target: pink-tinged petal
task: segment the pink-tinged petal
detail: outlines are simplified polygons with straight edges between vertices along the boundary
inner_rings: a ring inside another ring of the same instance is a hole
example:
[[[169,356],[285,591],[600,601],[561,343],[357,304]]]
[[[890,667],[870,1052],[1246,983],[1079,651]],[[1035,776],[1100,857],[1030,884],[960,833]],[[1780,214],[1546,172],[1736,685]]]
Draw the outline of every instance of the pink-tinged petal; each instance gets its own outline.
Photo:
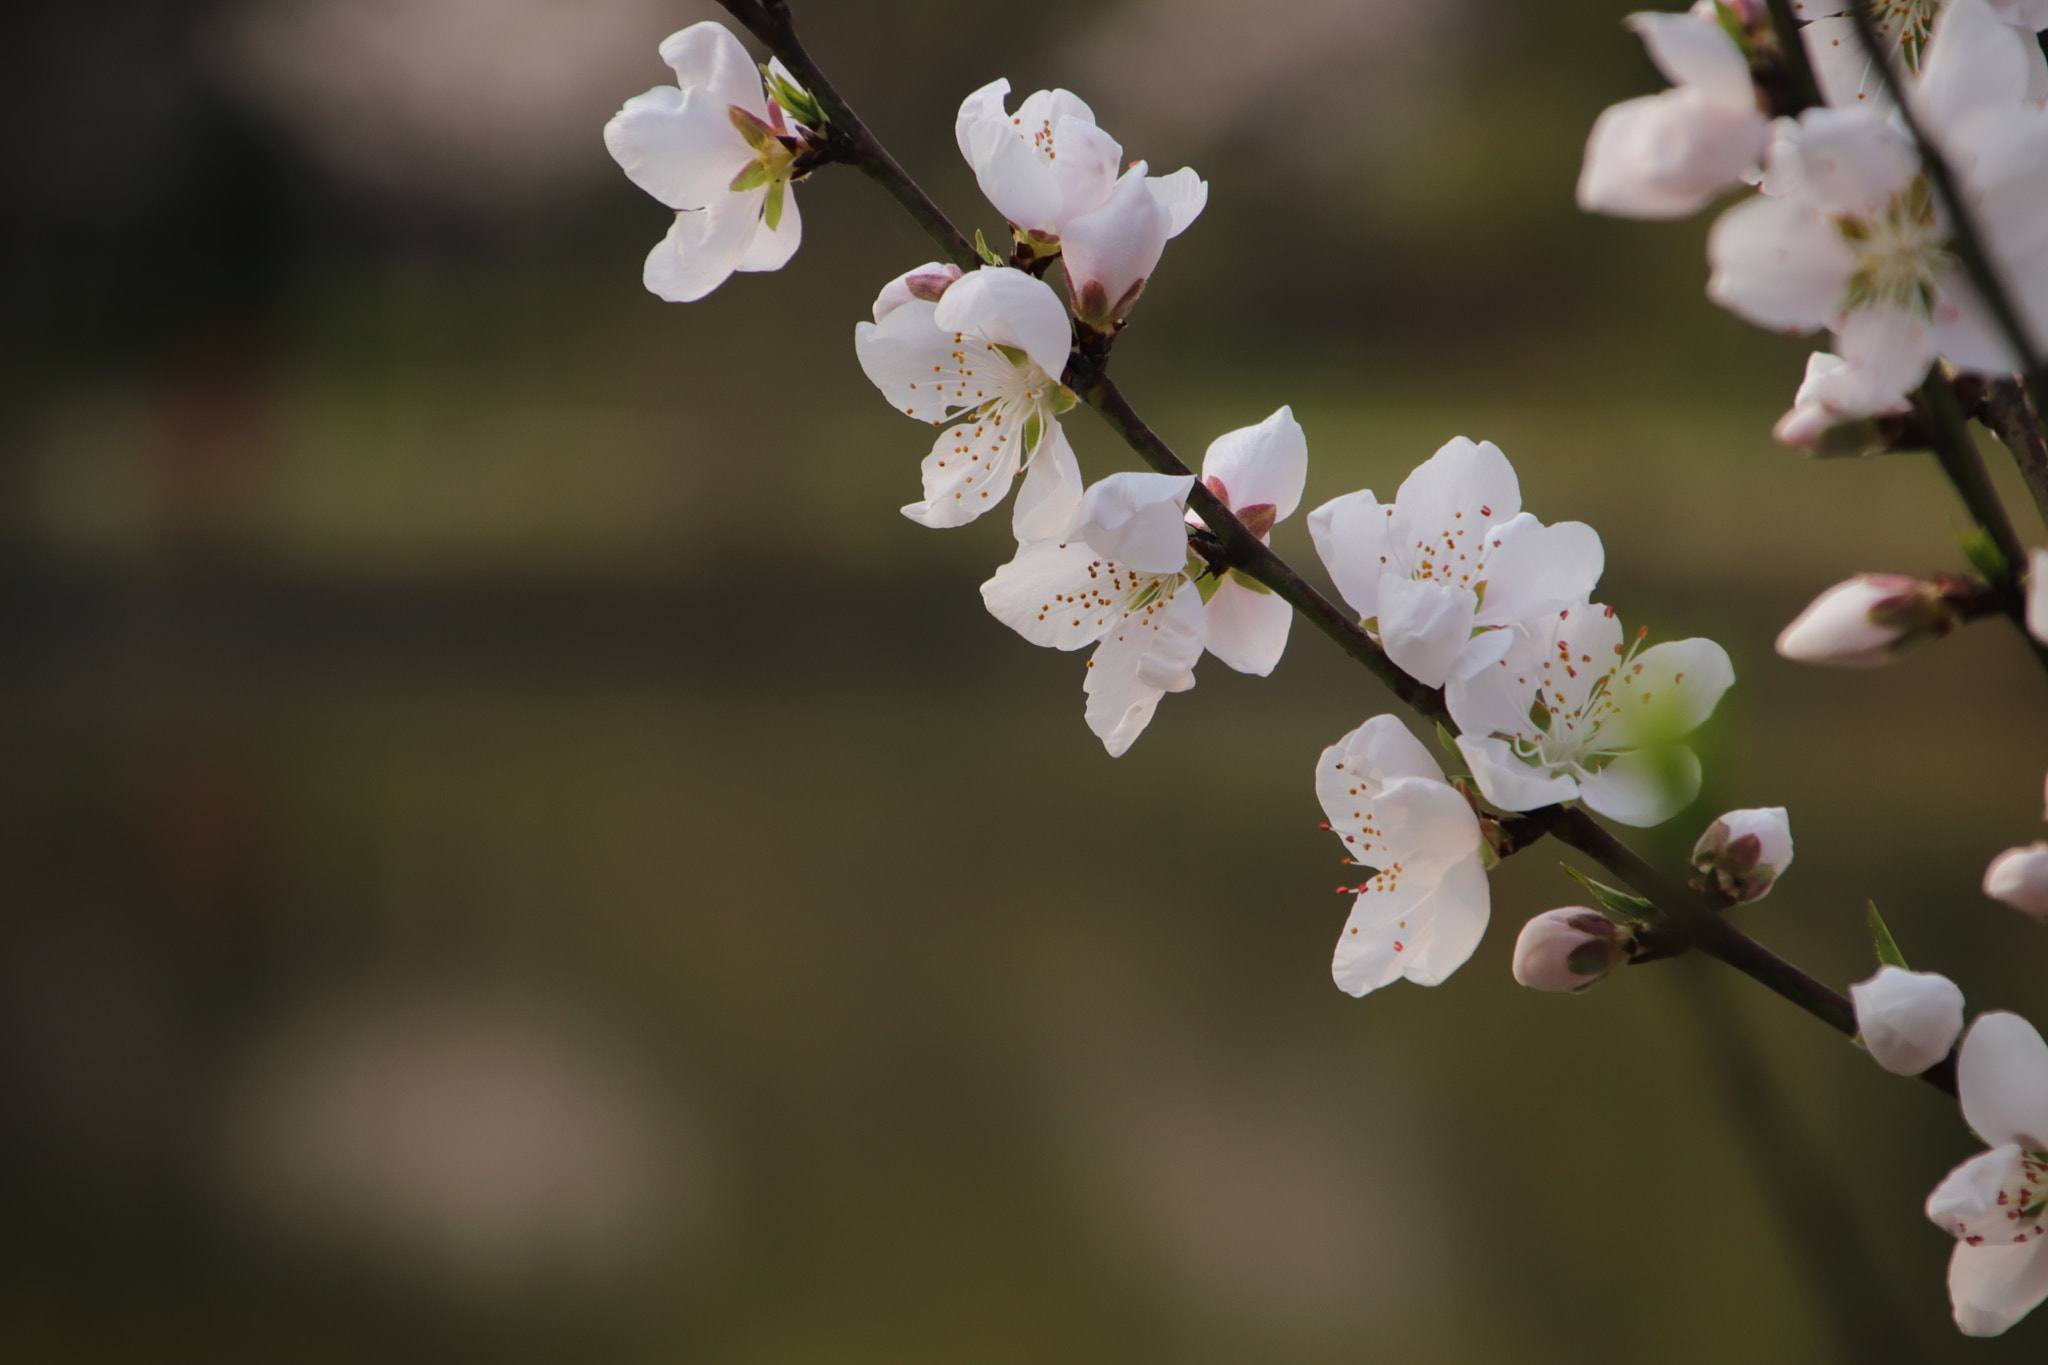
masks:
[[[1074,220],[1101,207],[1109,198],[1122,165],[1122,149],[1116,141],[1088,120],[1070,116],[1061,119],[1054,131],[1056,150],[1050,169],[1061,198],[1058,219],[1062,241]]]
[[[1138,580],[1126,570],[1105,561],[1081,542],[1042,541],[1020,546],[1015,556],[980,587],[989,613],[1035,645],[1070,651],[1095,643],[1124,617],[1124,602]]]
[[[1007,267],[984,266],[951,286],[937,305],[933,321],[944,332],[974,333],[993,343],[1022,349],[1053,380],[1060,378],[1071,350],[1072,329],[1065,306],[1050,286],[1024,272]]]
[[[1564,522],[1545,527],[1524,514],[1489,533],[1500,545],[1490,548],[1486,564],[1486,590],[1475,619],[1479,625],[1508,625],[1590,599],[1604,568],[1604,548],[1596,530],[1582,523]]]
[[[1992,1337],[2004,1333],[2048,1297],[2048,1241],[2014,1246],[1973,1246],[1959,1241],[1952,1254],[1948,1277],[1954,1320],[1965,1336]]]
[[[1169,215],[1146,187],[1143,162],[1127,173],[1102,205],[1067,222],[1061,230],[1062,257],[1076,314],[1100,327],[1125,317],[1156,269],[1168,237]]]
[[[1701,93],[1723,105],[1754,110],[1756,97],[1748,62],[1715,16],[1695,13],[1638,12],[1627,17],[1625,24],[1640,36],[1653,62],[1673,85],[1697,87]]]
[[[1982,1153],[1954,1169],[1929,1196],[1924,1209],[1929,1219],[1950,1235],[1973,1246],[2020,1245],[2048,1240],[2048,1158],[2008,1143]]]
[[[1577,202],[1583,211],[1637,219],[1669,219],[1691,214],[1753,174],[1763,154],[1769,122],[1756,108],[1731,108],[1687,87],[1619,103],[1601,112],[1589,136],[1577,189]]]
[[[1487,801],[1505,810],[1524,811],[1575,799],[1579,794],[1579,785],[1569,776],[1549,776],[1515,758],[1506,742],[1495,738],[1475,738],[1468,734],[1459,736],[1457,745]]]
[[[1377,617],[1379,610],[1379,586],[1390,556],[1389,527],[1394,509],[1378,503],[1371,490],[1360,490],[1323,504],[1309,514],[1308,523],[1312,539],[1319,556],[1343,599],[1363,621]]]
[[[1698,794],[1702,780],[1699,760],[1690,748],[1670,745],[1622,753],[1598,772],[1579,779],[1579,796],[1588,808],[1618,823],[1644,829],[1661,823],[1685,809]]]
[[[1901,1076],[1916,1076],[1945,1057],[1963,1031],[1963,993],[1956,983],[1935,972],[1911,972],[1888,964],[1877,969],[1877,974],[1850,987],[1848,996],[1856,1005],[1856,1029],[1878,1065]]]
[[[976,152],[981,158],[975,165],[977,182],[985,197],[1010,223],[1019,228],[1057,234],[1062,203],[1062,193],[1049,164],[1029,143],[1014,135],[1014,130],[992,129],[977,135]]]
[[[664,239],[649,253],[642,273],[646,289],[669,302],[690,302],[706,296],[726,280],[744,258],[759,223],[765,189],[728,195],[707,209],[679,212]]]
[[[793,256],[801,243],[801,221],[793,187],[785,186],[779,225],[770,231],[764,216],[752,237],[747,250],[735,267],[739,272],[771,272],[781,269]]]
[[[1496,445],[1456,436],[1410,473],[1398,491],[1396,501],[1409,525],[1427,534],[1473,527],[1472,534],[1515,516],[1521,509],[1518,480],[1510,463]]]
[[[769,118],[759,70],[734,34],[716,21],[704,21],[672,34],[659,47],[661,59],[675,71],[680,89],[702,88],[722,112],[725,106],[736,105],[765,122]]]
[[[2013,1013],[1998,1011],[1981,1014],[1965,1037],[1958,1058],[1958,1088],[1963,1114],[1972,1129],[1993,1147],[2014,1143],[2033,1151],[2048,1150],[2048,1045],[2030,1022]]]
[[[1760,195],[1724,211],[1709,234],[1708,253],[1713,270],[1706,292],[1717,303],[1761,327],[1791,331],[1811,331],[1836,319],[1855,266],[1854,257],[1830,224],[1799,198],[1773,198]]]
[[[1430,686],[1441,686],[1448,680],[1453,663],[1471,636],[1477,599],[1472,591],[1427,581],[1389,575],[1383,578],[1379,588],[1379,635],[1390,659],[1411,677]]]
[[[1421,909],[1430,931],[1413,942],[1404,940],[1404,976],[1422,987],[1438,985],[1468,961],[1486,931],[1490,916],[1490,886],[1481,860],[1474,854],[1454,864],[1440,879]]]
[[[1235,430],[1215,438],[1206,451],[1202,467],[1203,480],[1221,480],[1233,510],[1263,504],[1273,505],[1275,521],[1283,520],[1297,509],[1305,484],[1308,455],[1305,434],[1288,406],[1284,406],[1256,425]]]
[[[1885,303],[1870,303],[1849,312],[1836,328],[1837,350],[1845,360],[1862,371],[1862,380],[1873,392],[1903,394],[1918,387],[1936,356],[1934,332],[1928,320],[1914,310]]]
[[[1186,500],[1195,477],[1124,471],[1105,477],[1086,491],[1069,536],[1087,541],[1102,556],[1149,575],[1181,573],[1187,562],[1187,529],[1184,517]]]
[[[1120,756],[1146,728],[1163,693],[1189,690],[1195,682],[1192,670],[1202,653],[1205,618],[1198,592],[1184,584],[1179,591],[1123,618],[1102,641],[1090,659],[1084,690],[1087,696],[1085,719],[1112,757]]]
[[[1186,230],[1200,215],[1207,203],[1209,185],[1190,168],[1184,167],[1168,175],[1149,177],[1148,183],[1155,197],[1169,213],[1169,238],[1176,237]]]
[[[967,95],[956,114],[956,140],[963,157],[973,169],[979,170],[983,158],[992,150],[993,142],[983,130],[999,127],[1008,133],[1009,117],[1004,106],[1010,91],[1010,84],[1006,78],[999,78]]]
[[[1935,307],[1927,324],[1929,348],[1964,371],[1994,376],[2011,374],[2019,369],[2019,363],[2004,337],[2003,332],[1960,267],[1950,267],[1937,278]]]
[[[900,509],[907,518],[932,529],[947,529],[968,524],[999,504],[1018,475],[1022,456],[1022,434],[1017,421],[996,406],[941,430],[920,467],[925,499]]]
[[[1811,109],[1801,115],[1798,148],[1807,194],[1823,214],[1852,213],[1866,215],[1882,212],[1895,196],[1905,190],[1920,170],[1920,160],[1910,138],[1889,119],[1870,109]]]
[[[1294,611],[1285,600],[1265,589],[1247,585],[1230,573],[1217,586],[1206,605],[1207,621],[1206,649],[1236,671],[1261,676],[1269,676],[1285,651]]]
[[[682,92],[666,85],[632,98],[607,124],[603,132],[607,149],[634,184],[673,209],[699,209],[730,196],[732,181],[755,161],[755,154],[733,126],[723,106],[702,91]]]
[[[1045,433],[1030,457],[1013,506],[1013,533],[1020,544],[1063,537],[1081,504],[1084,487],[1075,454],[1058,420],[1044,416]]]
[[[878,324],[898,308],[915,301],[934,306],[949,286],[964,274],[959,267],[949,263],[929,262],[905,273],[883,286],[872,307],[873,320]]]

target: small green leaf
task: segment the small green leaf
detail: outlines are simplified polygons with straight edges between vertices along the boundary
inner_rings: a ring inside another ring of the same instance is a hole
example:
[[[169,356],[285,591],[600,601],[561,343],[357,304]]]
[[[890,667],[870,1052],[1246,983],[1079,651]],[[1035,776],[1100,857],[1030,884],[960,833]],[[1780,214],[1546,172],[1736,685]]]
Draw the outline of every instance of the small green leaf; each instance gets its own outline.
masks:
[[[1023,429],[1023,447],[1026,453],[1034,451],[1043,432],[1042,418],[1034,410],[1027,419]]]
[[[1273,589],[1238,570],[1232,569],[1227,572],[1230,578],[1240,586],[1258,595],[1272,595]]]
[[[1440,745],[1447,753],[1463,757],[1456,743],[1456,737],[1453,733],[1442,721],[1438,721],[1435,726],[1436,736]]]
[[[729,184],[729,190],[736,193],[744,192],[767,184],[769,179],[767,168],[761,161],[757,160],[748,164]]]
[[[1005,264],[1004,259],[992,250],[986,242],[985,237],[981,229],[977,228],[975,234],[975,248],[982,260],[989,265],[1000,266]]]
[[[1981,527],[1957,531],[1958,542],[1965,556],[1976,570],[1993,586],[2001,585],[2010,581],[2012,570],[1989,533]]]
[[[1725,0],[1715,0],[1714,7],[1718,23],[1745,56],[1751,52],[1751,41],[1746,28],[1741,19]]]
[[[1904,957],[1873,901],[1868,903],[1868,921],[1874,944],[1876,955],[1881,965],[1887,965],[1910,970]]]
[[[1651,901],[1593,880],[1567,864],[1559,864],[1566,873],[1586,888],[1605,909],[1632,923],[1648,923],[1657,917]]]

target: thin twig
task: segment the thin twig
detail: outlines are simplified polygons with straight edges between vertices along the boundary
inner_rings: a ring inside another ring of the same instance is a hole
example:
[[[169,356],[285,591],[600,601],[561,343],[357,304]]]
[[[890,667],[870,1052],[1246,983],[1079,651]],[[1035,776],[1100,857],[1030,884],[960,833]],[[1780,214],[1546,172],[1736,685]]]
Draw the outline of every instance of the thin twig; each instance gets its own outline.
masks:
[[[2048,437],[2044,437],[2039,417],[2031,408],[2024,388],[2013,381],[2001,379],[1986,385],[1974,413],[2009,450],[2044,522],[2048,522]]]

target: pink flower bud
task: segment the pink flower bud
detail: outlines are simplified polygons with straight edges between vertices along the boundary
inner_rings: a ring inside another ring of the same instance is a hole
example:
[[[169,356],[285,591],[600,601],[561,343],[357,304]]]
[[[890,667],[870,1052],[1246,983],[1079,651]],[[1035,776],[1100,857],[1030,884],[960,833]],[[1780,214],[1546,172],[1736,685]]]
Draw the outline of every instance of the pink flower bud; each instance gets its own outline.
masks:
[[[1794,405],[1776,424],[1773,434],[1782,444],[1819,456],[1860,456],[1883,450],[1890,441],[1875,418],[1905,413],[1910,407],[1902,395],[1885,386],[1884,377],[1874,369],[1823,351],[1810,354],[1805,376],[1795,396]]]
[[[873,319],[878,323],[897,308],[914,300],[937,303],[951,285],[962,277],[963,272],[957,265],[934,262],[919,267],[892,280],[882,288],[873,305]]]
[[[1625,932],[1605,915],[1584,907],[1565,907],[1540,914],[1526,923],[1517,940],[1511,965],[1515,981],[1530,988],[1551,991],[1576,991],[1591,985],[1626,957]]]
[[[1946,1057],[1964,1025],[1964,997],[1958,986],[1943,976],[1885,965],[1870,979],[1850,987],[1860,1034],[1871,1055],[1883,1068],[1901,1075],[1916,1075]]]
[[[1789,660],[1843,667],[1872,667],[1883,665],[1914,643],[1946,634],[1956,625],[1956,615],[1937,584],[1897,574],[1863,574],[1836,585],[1820,595],[1783,630],[1776,641],[1776,652]]]
[[[1711,824],[1698,841],[1691,857],[1696,868],[1724,894],[1740,904],[1763,898],[1793,858],[1793,848],[1787,811],[1783,808],[1755,808],[1727,812]]]
[[[2048,919],[2048,843],[2037,842],[2031,845],[2009,849],[1996,856],[1987,868],[1983,882],[1984,894],[2037,918]]]
[[[1171,232],[1171,216],[1147,183],[1145,162],[1138,162],[1122,176],[1104,205],[1069,222],[1060,240],[1074,310],[1081,319],[1104,328],[1126,317],[1158,263]]]

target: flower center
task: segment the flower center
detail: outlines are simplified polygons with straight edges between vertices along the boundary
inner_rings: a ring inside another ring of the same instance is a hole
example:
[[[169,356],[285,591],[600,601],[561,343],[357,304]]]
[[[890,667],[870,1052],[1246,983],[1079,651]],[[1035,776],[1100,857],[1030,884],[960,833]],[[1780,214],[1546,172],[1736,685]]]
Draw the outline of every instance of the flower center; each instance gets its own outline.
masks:
[[[2048,1154],[2012,1146],[1987,1151],[1958,1170],[1931,1197],[1927,1211],[1934,1222],[1968,1245],[2013,1245],[2039,1242],[2048,1237]]]
[[[1837,232],[1854,257],[1854,268],[1842,306],[1845,313],[1872,306],[1888,306],[1909,310],[1925,318],[1932,313],[1938,275],[1954,266],[1958,259],[1947,249],[1948,233],[1940,218],[1930,184],[1923,173],[1891,200],[1882,213],[1871,218],[1845,214],[1834,221]]]
[[[1944,0],[1875,0],[1869,6],[1881,35],[1887,45],[1898,47],[1909,69],[1917,72],[1935,20]]]

